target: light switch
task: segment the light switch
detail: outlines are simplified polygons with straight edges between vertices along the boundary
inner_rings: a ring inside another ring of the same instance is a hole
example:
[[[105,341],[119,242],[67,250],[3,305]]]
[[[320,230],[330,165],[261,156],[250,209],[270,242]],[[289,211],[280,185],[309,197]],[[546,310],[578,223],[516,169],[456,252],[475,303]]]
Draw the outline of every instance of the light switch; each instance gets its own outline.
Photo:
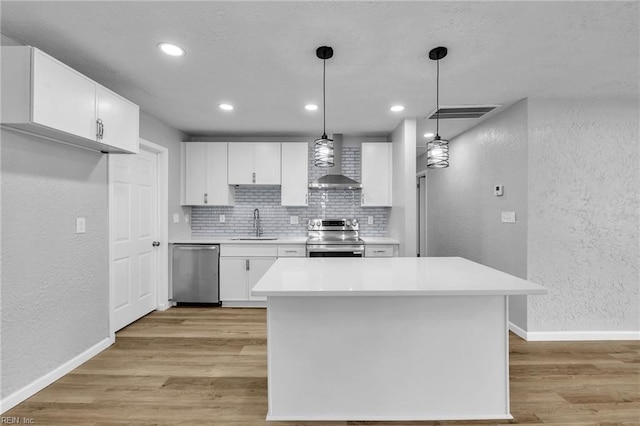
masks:
[[[225,223],[226,219],[225,215],[224,214],[220,214],[219,217],[219,222],[221,223]]]
[[[502,196],[503,194],[503,185],[494,185],[494,195],[497,196]]]
[[[298,218],[298,216],[290,216],[290,224],[294,225],[299,223]]]
[[[76,233],[78,234],[87,232],[86,231],[86,219],[83,217],[80,217],[76,218]]]
[[[369,225],[373,225],[374,223],[374,217],[372,216],[368,216],[367,218],[367,222]]]
[[[516,221],[516,216],[515,212],[502,212],[501,215],[501,221],[504,223],[515,223]]]
[[[177,214],[173,214],[173,223],[179,223],[179,214],[175,213]]]

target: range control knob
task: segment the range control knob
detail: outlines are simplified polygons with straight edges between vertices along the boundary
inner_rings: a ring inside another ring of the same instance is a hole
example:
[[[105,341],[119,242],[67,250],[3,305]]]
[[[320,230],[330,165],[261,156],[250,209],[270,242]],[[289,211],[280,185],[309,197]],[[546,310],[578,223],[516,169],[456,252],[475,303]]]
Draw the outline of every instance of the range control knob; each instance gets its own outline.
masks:
[[[347,226],[351,226],[351,220],[346,220],[346,224]]]
[[[358,223],[357,219],[354,219],[351,221],[353,225],[356,225]]]

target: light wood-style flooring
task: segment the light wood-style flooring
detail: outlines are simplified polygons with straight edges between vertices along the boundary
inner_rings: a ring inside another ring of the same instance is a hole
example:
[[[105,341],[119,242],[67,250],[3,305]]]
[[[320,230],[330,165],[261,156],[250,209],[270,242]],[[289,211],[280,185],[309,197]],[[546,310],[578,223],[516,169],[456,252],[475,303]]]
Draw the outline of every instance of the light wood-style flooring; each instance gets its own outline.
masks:
[[[114,345],[61,379],[3,415],[31,419],[35,425],[53,424],[58,425],[84,424],[103,425],[129,424],[288,425],[301,425],[305,423],[266,422],[267,402],[266,313],[264,309],[228,309],[181,307],[150,314],[119,332]],[[511,334],[510,345],[511,408],[514,421],[497,421],[386,423],[362,422],[313,422],[308,425],[383,424],[395,425],[408,424],[544,424],[567,425],[640,425],[640,342],[526,342]]]

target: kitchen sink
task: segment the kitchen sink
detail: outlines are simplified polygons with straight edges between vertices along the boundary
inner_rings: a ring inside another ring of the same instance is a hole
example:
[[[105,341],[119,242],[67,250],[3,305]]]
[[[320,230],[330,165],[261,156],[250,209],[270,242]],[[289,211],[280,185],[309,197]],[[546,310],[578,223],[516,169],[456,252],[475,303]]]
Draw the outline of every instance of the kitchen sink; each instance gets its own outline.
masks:
[[[232,237],[231,240],[277,240],[278,238],[279,237],[261,236],[242,236],[240,237]]]

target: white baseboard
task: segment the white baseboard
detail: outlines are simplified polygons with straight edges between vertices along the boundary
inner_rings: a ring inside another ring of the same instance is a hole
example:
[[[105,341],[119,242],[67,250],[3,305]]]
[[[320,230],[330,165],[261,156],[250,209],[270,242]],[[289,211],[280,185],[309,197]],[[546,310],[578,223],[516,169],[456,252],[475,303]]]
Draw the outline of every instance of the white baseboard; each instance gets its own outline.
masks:
[[[592,341],[615,340],[624,340],[635,341],[640,340],[640,331],[526,331],[509,321],[509,329],[515,334],[528,341]]]
[[[18,404],[24,401],[79,366],[113,344],[115,342],[110,337],[105,339],[43,376],[5,398],[0,401],[0,414],[4,413]]]

